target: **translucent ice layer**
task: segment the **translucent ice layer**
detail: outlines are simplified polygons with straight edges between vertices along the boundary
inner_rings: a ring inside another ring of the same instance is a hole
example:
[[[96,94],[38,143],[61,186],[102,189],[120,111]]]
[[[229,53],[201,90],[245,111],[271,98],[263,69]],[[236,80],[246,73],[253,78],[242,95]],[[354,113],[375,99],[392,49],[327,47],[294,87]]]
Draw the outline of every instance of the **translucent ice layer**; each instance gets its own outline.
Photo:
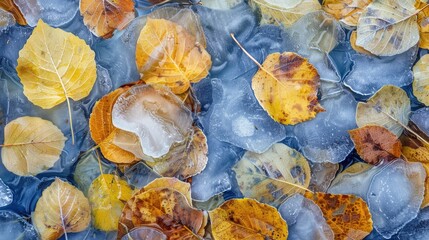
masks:
[[[34,227],[30,224],[23,218],[17,214],[11,211],[5,211],[1,210],[0,213],[0,226],[1,224],[0,233],[0,238],[5,239],[16,239],[35,240],[39,239],[38,235]]]

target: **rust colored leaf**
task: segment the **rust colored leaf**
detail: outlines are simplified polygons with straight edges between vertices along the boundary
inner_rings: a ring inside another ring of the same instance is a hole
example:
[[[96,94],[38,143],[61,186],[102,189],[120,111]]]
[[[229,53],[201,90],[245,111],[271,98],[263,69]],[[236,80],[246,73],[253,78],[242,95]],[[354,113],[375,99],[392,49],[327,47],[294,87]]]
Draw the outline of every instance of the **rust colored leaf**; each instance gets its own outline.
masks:
[[[1,8],[11,13],[14,17],[17,23],[21,25],[27,25],[27,22],[17,5],[12,1],[14,0],[1,0],[0,3],[0,8]]]
[[[327,222],[334,232],[336,240],[345,239],[362,239],[370,233],[373,229],[371,215],[368,207],[365,201],[358,197],[353,195],[335,194],[331,194],[319,192],[316,193],[306,192],[304,196],[312,200],[320,207]]]
[[[168,177],[164,177],[162,178],[158,178],[149,183],[145,186],[143,188],[144,192],[149,190],[154,189],[168,188],[173,189],[179,192],[185,196],[189,203],[192,203],[191,192],[191,188],[190,184],[179,180],[180,179]]]
[[[355,129],[348,131],[354,144],[358,154],[368,163],[375,165],[382,161],[389,161],[397,158],[401,156],[401,149],[402,145],[397,136],[385,128],[380,126],[374,125],[368,125],[363,127]]]

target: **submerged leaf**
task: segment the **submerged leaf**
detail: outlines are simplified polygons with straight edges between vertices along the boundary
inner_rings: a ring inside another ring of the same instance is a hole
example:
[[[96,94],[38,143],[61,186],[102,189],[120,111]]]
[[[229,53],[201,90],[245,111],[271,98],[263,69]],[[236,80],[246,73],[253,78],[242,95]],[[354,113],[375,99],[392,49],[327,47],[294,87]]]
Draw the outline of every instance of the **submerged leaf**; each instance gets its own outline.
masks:
[[[335,17],[335,18],[348,26],[353,27],[357,26],[358,22],[363,10],[374,0],[323,0],[323,10]]]
[[[14,17],[17,23],[21,25],[27,25],[27,22],[25,18],[19,8],[14,2],[13,0],[1,0],[0,3],[0,8],[1,8],[11,13]]]
[[[350,36],[350,44],[353,49],[354,50],[359,53],[368,55],[372,56],[374,55],[370,52],[364,49],[364,48],[357,45],[356,44],[356,40],[357,36],[356,31],[353,31]]]
[[[42,195],[38,201],[34,212],[32,216],[32,220],[42,239],[53,240],[60,238],[64,234],[83,231],[88,227],[91,219],[89,202],[82,192],[68,183],[56,178],[54,182],[47,188],[43,191]]]
[[[74,144],[74,136],[72,116],[70,102],[70,98],[76,101],[81,100],[89,94],[96,80],[96,71],[95,54],[85,42],[85,41],[70,33],[57,28],[52,28],[41,20],[39,21],[23,48],[19,53],[18,64],[16,69],[19,77],[24,88],[24,95],[34,104],[44,109],[50,109],[66,101],[69,109],[69,120],[72,138]]]
[[[418,100],[427,106],[429,106],[429,54],[425,54],[427,55],[422,56],[419,60],[414,66],[413,68],[413,72],[414,80],[412,85],[413,89],[413,93],[417,98]]]
[[[398,87],[391,85],[385,85],[378,91],[365,103],[359,102],[357,107],[356,116],[356,122],[359,127],[362,127],[366,125],[378,125],[384,127],[399,137],[404,129],[403,126],[407,126],[411,109],[410,101],[405,91]]]
[[[429,8],[427,7],[427,3],[421,0],[417,0],[415,4],[415,7],[420,10],[417,15],[417,21],[419,29],[420,36],[419,47],[422,48],[429,49]]]
[[[8,170],[18,175],[24,176],[27,175],[36,175],[52,167],[59,158],[65,144],[66,138],[58,127],[51,122],[37,117],[32,117],[24,116],[16,119],[8,123],[4,129],[4,142],[1,153],[3,164]]]
[[[369,125],[356,129],[354,129],[349,131],[351,138],[353,141],[358,154],[362,157],[362,159],[371,164],[375,165],[382,161],[388,161],[393,160],[401,156],[401,149],[402,145],[397,136],[385,128],[380,126],[374,125]]]
[[[416,10],[414,6],[415,0],[377,0],[368,5],[360,17],[357,27],[357,39],[356,44],[364,48],[373,54],[383,56],[390,56],[402,53],[406,51],[418,43],[419,39],[419,31],[417,21]]]
[[[274,145],[264,153],[260,154],[247,151],[242,158],[233,168],[236,174],[237,181],[241,191],[245,197],[254,198],[258,201],[272,205],[277,207],[290,196],[298,192],[304,192],[309,185],[311,176],[310,167],[306,159],[297,151],[284,144],[279,143]]]
[[[112,174],[102,174],[94,180],[91,185],[88,192],[88,197],[91,205],[94,227],[103,231],[115,231],[118,225],[118,221],[126,201],[128,201],[132,196],[132,189],[128,185],[126,181],[122,180],[117,176]]]
[[[320,207],[327,222],[331,227],[335,235],[335,239],[362,239],[370,233],[373,229],[371,215],[367,204],[360,198],[353,195],[335,194],[322,193],[320,192],[314,193],[306,192],[304,196],[312,200]]]
[[[83,17],[84,22],[92,32],[96,35],[104,38],[108,38],[113,35],[113,31],[117,29],[121,30],[135,17],[134,10],[134,1],[130,0],[115,0],[111,1],[101,0],[80,0],[80,12]]]
[[[214,239],[220,239],[239,240],[246,239],[263,240],[267,239],[278,240],[282,240],[287,239],[288,233],[287,225],[275,208],[252,199],[244,198],[246,199],[234,199],[227,201],[217,208],[209,212],[210,216],[212,233]]]

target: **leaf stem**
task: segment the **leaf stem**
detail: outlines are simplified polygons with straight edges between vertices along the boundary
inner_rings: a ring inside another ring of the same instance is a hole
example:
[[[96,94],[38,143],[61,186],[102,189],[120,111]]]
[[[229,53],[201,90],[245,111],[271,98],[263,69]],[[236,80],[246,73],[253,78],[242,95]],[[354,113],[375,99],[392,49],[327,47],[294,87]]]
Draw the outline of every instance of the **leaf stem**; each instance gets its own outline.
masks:
[[[394,121],[398,124],[400,125],[408,131],[414,135],[421,141],[428,145],[429,145],[429,143],[422,137],[410,128],[392,116],[388,113],[384,111],[382,111],[383,113]]]
[[[67,107],[68,105],[68,111],[70,127],[71,131],[72,142],[73,146],[75,143],[75,139],[73,126],[73,122],[71,108],[70,101],[68,97],[66,97]]]
[[[232,38],[235,42],[249,58],[260,68],[263,69],[262,65],[248,52],[247,51],[240,43],[235,37],[234,33],[230,33],[231,38]]]

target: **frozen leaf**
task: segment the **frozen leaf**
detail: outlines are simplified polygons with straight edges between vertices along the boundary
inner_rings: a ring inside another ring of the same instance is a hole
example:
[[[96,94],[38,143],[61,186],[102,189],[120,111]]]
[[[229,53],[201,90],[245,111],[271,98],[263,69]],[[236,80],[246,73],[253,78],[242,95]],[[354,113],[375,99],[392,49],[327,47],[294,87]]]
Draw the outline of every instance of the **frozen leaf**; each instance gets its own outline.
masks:
[[[158,178],[162,177],[157,174],[148,166],[142,161],[141,161],[129,167],[125,165],[124,176],[126,178],[128,183],[132,186],[137,189],[140,189],[145,186],[149,183],[157,178]]]
[[[136,156],[128,151],[126,151],[114,144],[113,141],[114,135],[116,131],[122,131],[117,128],[113,126],[112,119],[112,112],[113,106],[120,95],[129,89],[125,87],[123,88],[119,88],[103,97],[98,101],[97,101],[92,110],[89,121],[89,125],[91,136],[95,143],[99,146],[102,153],[105,158],[113,162],[118,163],[130,163],[136,160]]]
[[[364,48],[357,45],[356,46],[356,41],[357,35],[356,31],[352,31],[351,35],[350,36],[350,44],[353,49],[354,50],[359,53],[365,54],[368,55],[372,55],[372,53],[364,49]]]
[[[414,66],[413,68],[413,72],[414,80],[412,85],[413,89],[413,93],[417,98],[418,100],[427,106],[429,105],[429,79],[428,75],[429,71],[429,54],[425,54],[427,55],[422,56],[419,60]]]
[[[332,182],[327,192],[335,194],[352,194],[362,198],[366,199],[368,189],[370,184],[373,177],[382,167],[382,165],[375,166],[362,162],[357,162],[347,168],[336,176]]]
[[[80,0],[80,12],[83,17],[84,22],[92,32],[96,35],[104,38],[108,38],[112,36],[115,29],[122,29],[135,17],[134,10],[134,1],[130,0],[111,1],[101,0]]]
[[[117,176],[112,174],[102,174],[94,180],[91,185],[88,192],[88,197],[91,205],[94,227],[103,231],[115,231],[118,225],[118,221],[126,201],[130,199],[132,195],[132,189],[128,185],[126,181],[122,180]]]
[[[244,2],[244,0],[225,0],[221,1],[205,0],[201,0],[200,2],[202,6],[212,9],[219,10],[229,10]]]
[[[363,10],[374,0],[323,0],[323,10],[335,17],[338,20],[350,27],[356,27]]]
[[[32,117],[25,116],[16,119],[8,123],[4,130],[4,142],[1,153],[3,165],[10,171],[18,175],[24,176],[27,175],[36,175],[52,167],[59,158],[62,151],[65,145],[66,138],[58,127],[51,122],[37,117]]]
[[[308,13],[316,11],[321,9],[320,1],[314,0],[251,0],[250,4],[255,10],[261,14],[261,24],[275,24],[279,25],[290,26],[302,17]]]
[[[245,197],[254,198],[259,201],[272,205],[276,207],[289,197],[295,193],[305,191],[309,185],[311,176],[310,167],[306,159],[297,151],[284,144],[279,143],[274,145],[269,149],[261,154],[250,152],[246,152],[242,158],[233,168],[236,174],[237,181],[241,191]]]
[[[144,154],[154,158],[158,158],[168,153],[171,146],[175,143],[183,142],[192,126],[192,116],[191,112],[181,101],[178,97],[171,93],[169,89],[164,87],[154,87],[147,85],[137,85],[132,87],[118,98],[112,110],[112,117],[113,125],[118,128],[136,134],[140,139],[141,147]]]
[[[363,127],[349,131],[351,138],[353,141],[357,152],[362,159],[371,164],[375,165],[382,161],[389,161],[401,157],[401,149],[402,145],[397,136],[385,128],[380,126],[374,125],[368,125]]]
[[[0,8],[1,8],[13,14],[14,17],[17,23],[21,25],[27,25],[27,22],[19,8],[14,2],[13,0],[3,0],[1,1],[0,2]]]
[[[95,54],[87,44],[81,39],[70,33],[57,28],[53,28],[40,20],[26,43],[19,53],[18,64],[16,69],[19,77],[24,87],[24,94],[32,103],[44,109],[50,109],[66,101],[69,111],[69,120],[72,138],[74,144],[74,133],[72,123],[72,110],[70,104],[70,98],[76,101],[81,100],[89,94],[96,80],[96,71]]]
[[[418,0],[415,3],[415,7],[420,10],[417,15],[417,21],[419,28],[420,36],[419,47],[422,48],[429,49],[429,8],[427,8],[427,4],[426,1]]]
[[[158,178],[149,183],[142,188],[142,190],[147,191],[153,189],[169,188],[179,192],[180,193],[185,197],[189,204],[193,203],[192,202],[191,193],[191,188],[190,184],[179,180],[177,178],[163,177],[162,178]]]
[[[0,225],[1,223],[0,234],[1,238],[6,240],[39,240],[39,236],[33,226],[23,217],[14,212],[5,210],[0,210]]]
[[[159,188],[147,190],[143,189],[136,193],[126,204],[122,212],[118,227],[118,238],[121,238],[134,228],[142,226],[148,226],[156,228],[165,234],[170,239],[201,239],[204,234],[207,221],[207,213],[191,207],[185,196],[179,192],[170,188]]]
[[[121,240],[167,240],[167,236],[159,230],[155,228],[151,227],[139,227],[134,229],[122,237]]]
[[[403,130],[403,126],[407,126],[411,109],[410,105],[410,101],[405,91],[393,85],[385,85],[378,91],[365,103],[359,102],[357,107],[356,116],[356,122],[359,128],[368,125],[378,125],[384,127],[399,137]]]
[[[54,240],[59,238],[64,234],[83,231],[85,229],[89,226],[91,218],[90,211],[90,206],[87,198],[76,188],[68,183],[56,178],[54,182],[47,188],[43,191],[42,195],[38,201],[34,212],[32,216],[32,220],[42,239]]]
[[[327,162],[320,163],[308,162],[310,163],[311,175],[310,183],[308,188],[312,191],[319,192],[326,192],[334,178],[335,178],[337,172],[339,168],[339,164],[335,164]]]
[[[210,56],[205,49],[205,44],[199,42],[195,35],[190,32],[184,27],[172,21],[164,19],[157,19],[148,17],[146,24],[141,31],[137,42],[136,55],[136,59],[137,67],[143,75],[142,80],[149,84],[159,84],[167,86],[176,94],[184,93],[189,88],[191,83],[197,82],[206,77],[211,66],[211,61]]]
[[[1,178],[0,179],[0,208],[3,207],[10,205],[13,201],[13,194],[10,188],[5,184]]]
[[[2,32],[9,28],[10,27],[16,24],[15,20],[12,14],[0,8],[0,32]]]
[[[359,20],[357,27],[357,37],[356,44],[364,48],[373,54],[381,56],[391,56],[402,53],[406,51],[418,43],[419,39],[419,31],[417,21],[416,10],[414,6],[414,0],[377,0],[368,5],[363,12]]]
[[[252,88],[259,103],[273,119],[283,124],[295,124],[309,120],[315,117],[317,113],[324,111],[323,107],[318,103],[317,96],[317,92],[319,85],[319,75],[316,69],[304,58],[292,52],[281,53],[275,53],[268,55],[263,64],[258,66],[261,67],[252,79]]]
[[[362,239],[370,233],[373,229],[371,215],[368,207],[364,200],[353,195],[335,194],[331,194],[318,192],[316,193],[306,192],[304,196],[314,201],[321,209],[325,218],[335,234],[335,239]]]
[[[227,201],[217,208],[210,212],[211,228],[214,239],[224,239],[237,240],[246,239],[265,240],[263,239],[282,240],[287,239],[288,233],[287,225],[275,208],[252,199],[244,198],[246,199],[234,199]]]

